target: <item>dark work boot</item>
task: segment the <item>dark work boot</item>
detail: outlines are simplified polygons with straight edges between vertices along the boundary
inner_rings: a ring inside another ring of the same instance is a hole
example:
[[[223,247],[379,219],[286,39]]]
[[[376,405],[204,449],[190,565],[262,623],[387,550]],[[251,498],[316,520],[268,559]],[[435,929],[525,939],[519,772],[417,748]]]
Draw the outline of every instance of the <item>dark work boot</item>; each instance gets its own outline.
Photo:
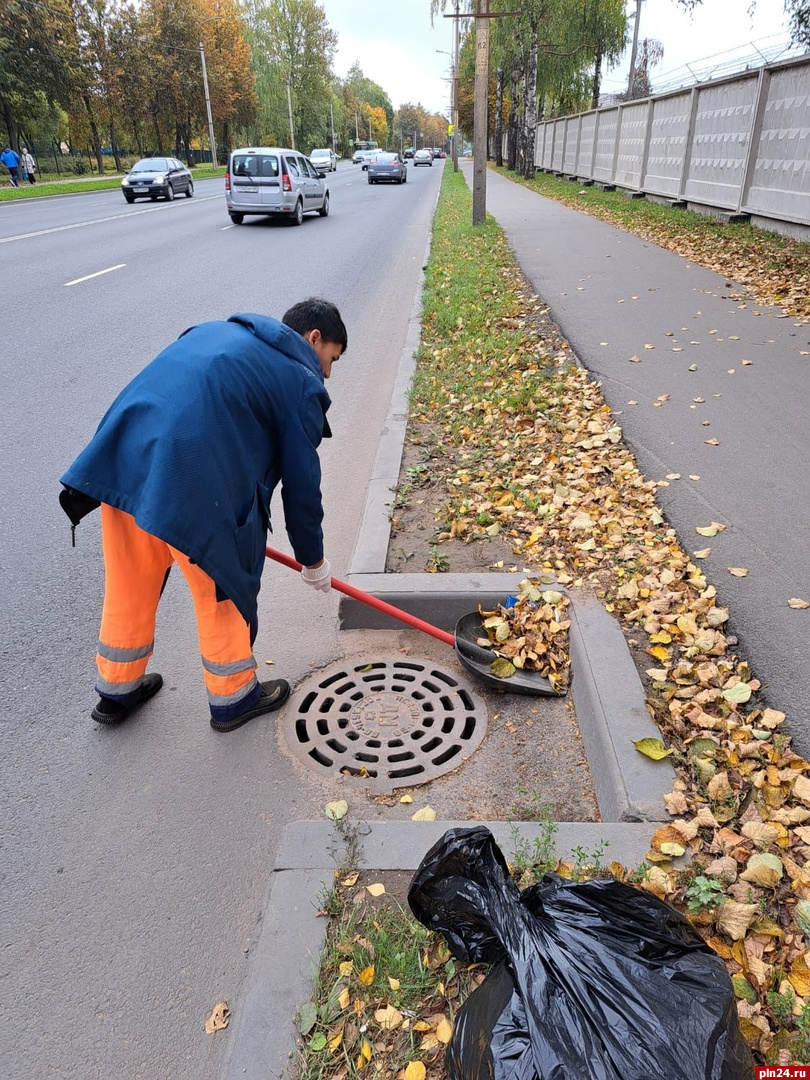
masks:
[[[278,709],[286,702],[290,694],[290,685],[285,679],[267,681],[261,683],[262,693],[260,697],[242,713],[229,720],[218,721],[212,717],[210,721],[211,727],[217,732],[230,732],[255,718]]]
[[[139,697],[134,704],[127,706],[110,698],[100,697],[98,704],[94,707],[91,713],[92,718],[99,723],[109,726],[117,725],[126,719],[142,705],[157,693],[163,685],[163,680],[161,674],[153,673],[144,676],[140,689]]]

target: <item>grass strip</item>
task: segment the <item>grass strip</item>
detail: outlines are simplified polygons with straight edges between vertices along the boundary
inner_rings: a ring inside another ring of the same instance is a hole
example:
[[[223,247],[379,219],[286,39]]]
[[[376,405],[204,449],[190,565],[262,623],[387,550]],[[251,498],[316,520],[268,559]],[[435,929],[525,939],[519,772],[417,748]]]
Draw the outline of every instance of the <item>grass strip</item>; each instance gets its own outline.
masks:
[[[34,186],[22,180],[20,188],[14,188],[8,185],[0,187],[0,202],[13,202],[44,197],[51,195],[60,195],[79,194],[102,190],[121,189],[121,177],[119,176],[104,178],[65,180],[38,179]],[[210,166],[192,170],[194,181],[224,175],[224,166],[214,169]]]

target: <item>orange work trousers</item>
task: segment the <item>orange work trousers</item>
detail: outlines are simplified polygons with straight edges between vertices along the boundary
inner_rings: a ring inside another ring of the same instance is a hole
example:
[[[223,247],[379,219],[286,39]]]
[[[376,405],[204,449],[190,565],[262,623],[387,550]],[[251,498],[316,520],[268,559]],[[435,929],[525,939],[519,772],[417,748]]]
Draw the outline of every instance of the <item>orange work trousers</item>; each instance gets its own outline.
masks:
[[[213,718],[228,719],[249,707],[261,691],[255,675],[256,663],[252,653],[249,625],[231,600],[216,600],[216,583],[183,553],[140,528],[132,516],[103,502],[101,506],[102,543],[105,567],[105,591],[97,655],[98,682],[96,687],[98,694],[129,705],[136,700],[153,649],[157,608],[169,568],[176,563],[190,587],[195,610],[204,679]]]

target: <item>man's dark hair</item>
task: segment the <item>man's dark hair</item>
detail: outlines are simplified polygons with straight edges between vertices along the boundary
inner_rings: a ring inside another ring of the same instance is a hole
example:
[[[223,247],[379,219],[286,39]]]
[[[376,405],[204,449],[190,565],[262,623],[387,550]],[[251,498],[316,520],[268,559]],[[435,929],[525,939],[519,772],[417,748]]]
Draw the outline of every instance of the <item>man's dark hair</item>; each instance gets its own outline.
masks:
[[[313,329],[318,329],[324,340],[341,345],[341,354],[345,352],[348,344],[347,331],[336,305],[325,300],[313,297],[293,305],[283,316],[282,322],[303,336]]]

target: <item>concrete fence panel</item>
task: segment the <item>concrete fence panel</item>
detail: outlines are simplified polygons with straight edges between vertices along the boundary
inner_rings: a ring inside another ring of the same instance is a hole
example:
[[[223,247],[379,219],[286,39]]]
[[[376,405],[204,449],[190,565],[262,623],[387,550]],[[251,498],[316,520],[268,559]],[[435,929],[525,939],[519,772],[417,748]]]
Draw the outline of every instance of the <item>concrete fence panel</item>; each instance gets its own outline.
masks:
[[[749,215],[759,224],[810,239],[810,54],[681,90],[539,123],[537,131],[535,167],[680,202],[699,210]]]

